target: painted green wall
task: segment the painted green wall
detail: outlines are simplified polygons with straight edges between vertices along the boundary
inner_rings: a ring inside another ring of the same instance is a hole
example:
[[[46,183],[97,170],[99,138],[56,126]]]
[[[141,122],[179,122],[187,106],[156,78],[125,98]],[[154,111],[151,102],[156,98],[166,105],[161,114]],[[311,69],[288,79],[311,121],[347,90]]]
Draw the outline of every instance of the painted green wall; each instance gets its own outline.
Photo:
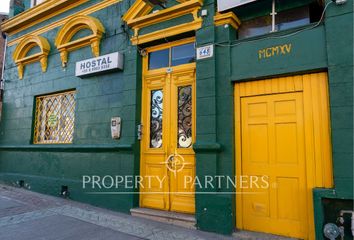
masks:
[[[26,186],[36,191],[58,195],[62,185],[68,185],[71,199],[87,202],[121,211],[128,212],[137,202],[137,195],[109,196],[102,196],[88,195],[83,192],[81,184],[82,175],[133,175],[139,172],[139,163],[138,159],[139,147],[136,138],[136,126],[140,118],[140,106],[140,95],[141,87],[140,80],[141,64],[135,47],[129,46],[128,36],[122,30],[120,17],[128,7],[128,3],[116,4],[94,13],[90,15],[99,19],[107,30],[101,43],[101,55],[119,51],[125,55],[124,71],[91,77],[82,79],[75,77],[75,63],[84,59],[92,58],[91,48],[87,47],[70,53],[67,69],[62,69],[59,53],[53,44],[59,28],[48,31],[41,36],[48,38],[51,45],[51,50],[48,62],[48,69],[46,73],[42,73],[39,63],[30,64],[26,66],[23,80],[19,80],[16,66],[12,60],[12,55],[16,46],[8,47],[5,77],[6,81],[5,85],[3,115],[0,127],[0,179],[13,184],[20,180],[25,180]],[[51,146],[32,145],[32,130],[35,96],[61,91],[76,89],[76,101],[74,143],[70,145]],[[110,129],[110,118],[119,115],[122,119],[123,129],[120,140],[112,140]],[[84,8],[91,6],[100,1],[90,1],[85,4],[60,15],[50,20],[52,22]],[[11,39],[48,23],[47,21],[9,38]]]
[[[50,40],[52,49],[49,59],[47,72],[42,74],[38,63],[27,66],[23,80],[18,80],[17,69],[11,58],[15,47],[8,48],[5,76],[6,80],[3,118],[0,125],[0,180],[15,184],[18,180],[24,180],[32,190],[58,195],[61,185],[68,185],[72,199],[127,212],[133,207],[138,207],[138,195],[105,195],[101,196],[84,194],[81,185],[82,174],[109,175],[139,174],[139,143],[136,138],[136,126],[140,123],[141,109],[141,58],[121,27],[120,17],[129,7],[129,1],[123,1],[91,15],[101,20],[107,31],[101,45],[101,55],[119,50],[125,54],[124,71],[82,79],[74,77],[75,62],[92,57],[90,48],[86,48],[70,53],[68,68],[63,72],[58,51],[53,44],[58,28],[42,35]],[[314,189],[314,198],[317,238],[322,239],[322,225],[333,218],[327,214],[333,204],[339,206],[344,201],[352,201],[353,167],[353,47],[353,0],[349,0],[344,6],[329,5],[324,24],[317,27],[313,25],[294,30],[271,34],[241,41],[236,40],[237,32],[230,27],[214,26],[213,14],[216,10],[216,0],[204,0],[203,9],[208,9],[208,15],[203,18],[203,27],[195,32],[197,47],[215,43],[215,52],[213,58],[197,61],[197,111],[196,142],[193,147],[196,153],[196,172],[198,177],[202,178],[207,175],[235,176],[234,157],[234,125],[233,86],[236,81],[252,80],[282,75],[289,75],[319,71],[328,71],[329,77],[332,130],[333,162],[335,190]],[[31,144],[32,138],[33,108],[35,96],[68,89],[77,89],[77,99],[74,144],[59,146],[35,146]],[[235,194],[196,194],[196,211],[197,227],[202,230],[230,234],[235,226]],[[292,50],[290,54],[259,60],[258,50],[269,47],[292,43]],[[112,116],[122,116],[122,138],[117,141],[111,139],[109,124]],[[94,0],[51,19],[47,24],[98,2]],[[188,20],[187,18],[179,18],[175,22],[171,21],[143,30],[148,32]],[[232,191],[224,186],[219,189],[197,189],[197,191],[219,192]],[[45,24],[41,23],[12,37],[17,37]],[[331,199],[324,212],[323,198]],[[285,34],[291,34],[286,37],[278,37]],[[297,34],[292,33],[302,30]]]

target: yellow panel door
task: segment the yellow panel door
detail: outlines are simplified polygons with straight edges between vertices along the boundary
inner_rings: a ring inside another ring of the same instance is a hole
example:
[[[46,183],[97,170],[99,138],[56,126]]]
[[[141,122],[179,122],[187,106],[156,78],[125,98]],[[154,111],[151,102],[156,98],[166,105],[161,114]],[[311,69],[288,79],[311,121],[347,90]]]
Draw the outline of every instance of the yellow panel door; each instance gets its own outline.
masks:
[[[195,88],[195,67],[187,69],[182,67],[183,68],[175,68],[174,72],[171,76],[171,131],[170,152],[175,155],[175,171],[170,171],[170,188],[171,192],[170,197],[170,210],[178,212],[193,213],[195,212],[195,190],[194,185],[190,184],[190,179],[194,179],[195,175],[195,154],[192,147],[195,137]]]
[[[165,163],[169,153],[169,124],[170,108],[169,97],[170,87],[168,83],[170,75],[164,73],[160,73],[144,77],[142,104],[143,113],[142,118],[143,137],[141,143],[141,164],[140,175],[145,180],[140,188],[140,205],[143,207],[160,209],[165,210],[169,210],[169,174]]]
[[[195,177],[195,155],[191,145],[194,143],[195,135],[195,63],[190,63],[172,67],[148,70],[148,57],[143,59],[143,69],[142,117],[143,133],[141,143],[141,156],[140,175],[145,179],[150,178],[152,180],[150,185],[144,184],[144,188],[140,187],[140,206],[149,208],[188,213],[195,213],[195,190],[193,184],[186,184]],[[174,45],[169,44],[161,47],[153,47],[153,51],[157,51]]]
[[[307,234],[307,199],[306,182],[304,125],[302,92],[289,93],[241,98],[241,130],[242,176],[267,176],[269,187],[264,189],[254,185],[252,189],[242,189],[243,219],[243,225],[245,229],[270,233],[299,238],[304,238]]]

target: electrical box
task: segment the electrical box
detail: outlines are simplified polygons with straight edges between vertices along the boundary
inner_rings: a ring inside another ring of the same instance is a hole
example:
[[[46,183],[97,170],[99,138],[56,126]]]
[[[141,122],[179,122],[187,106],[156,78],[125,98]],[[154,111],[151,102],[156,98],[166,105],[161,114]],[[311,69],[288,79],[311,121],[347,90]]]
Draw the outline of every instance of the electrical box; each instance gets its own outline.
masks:
[[[121,130],[121,118],[119,117],[113,117],[111,120],[111,131],[112,139],[118,139],[120,138]]]

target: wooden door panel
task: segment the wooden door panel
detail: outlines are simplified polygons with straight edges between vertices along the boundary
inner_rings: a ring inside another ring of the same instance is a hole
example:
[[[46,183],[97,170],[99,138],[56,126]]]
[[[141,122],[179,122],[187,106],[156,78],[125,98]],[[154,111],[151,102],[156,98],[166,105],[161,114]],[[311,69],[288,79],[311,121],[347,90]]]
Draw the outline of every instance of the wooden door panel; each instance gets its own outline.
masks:
[[[141,175],[146,176],[158,174],[161,178],[166,177],[165,184],[162,189],[158,189],[155,183],[151,188],[147,188],[140,190],[143,192],[140,196],[140,206],[180,212],[191,213],[195,213],[195,189],[189,185],[184,189],[184,183],[185,177],[195,178],[195,156],[192,146],[195,139],[195,64],[187,64],[174,67],[172,71],[167,74],[165,69],[146,71],[143,81],[142,114],[143,134],[141,154]],[[156,148],[151,145],[151,137],[154,133],[151,125],[154,117],[151,111],[153,102],[151,92],[158,90],[163,91],[163,104],[161,146]],[[167,159],[172,160],[177,171],[170,171],[167,166]],[[181,129],[181,120],[179,119],[181,115],[185,116],[183,123],[187,129],[184,133]],[[180,100],[181,96],[188,97],[183,101],[190,101],[185,104]],[[144,59],[145,68],[147,65],[147,59]],[[157,191],[164,194],[153,194]],[[181,95],[181,90],[185,91]],[[183,108],[183,114],[180,113]]]
[[[304,137],[303,116],[302,93],[290,93],[288,94],[277,94],[253,97],[245,97],[241,99],[242,151],[242,175],[264,175],[269,176],[270,189],[249,189],[254,194],[249,194],[245,193],[243,197],[243,214],[245,228],[250,230],[267,232],[296,237],[300,237],[304,235],[303,229],[301,230],[301,224],[306,221],[306,202],[304,156]]]

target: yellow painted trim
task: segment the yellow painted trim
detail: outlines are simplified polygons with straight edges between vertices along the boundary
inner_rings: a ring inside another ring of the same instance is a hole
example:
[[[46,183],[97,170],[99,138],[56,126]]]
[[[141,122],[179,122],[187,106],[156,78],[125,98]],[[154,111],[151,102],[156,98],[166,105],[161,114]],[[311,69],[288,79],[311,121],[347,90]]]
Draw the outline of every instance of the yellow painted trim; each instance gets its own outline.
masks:
[[[88,15],[103,9],[117,3],[123,1],[121,0],[103,0],[103,1],[99,3],[87,8],[77,12],[73,15],[68,16],[50,24],[43,27],[37,29],[25,35],[15,39],[11,40],[8,42],[8,46],[12,46],[18,43],[27,36],[30,35],[40,35],[60,26],[64,25],[64,24],[75,16],[82,15]]]
[[[312,193],[313,188],[317,187],[328,188],[333,188],[332,155],[330,129],[329,98],[328,91],[328,80],[327,73],[315,73],[302,75],[249,82],[237,83],[234,88],[235,124],[235,159],[236,175],[241,177],[242,173],[241,130],[241,97],[293,92],[303,92],[304,114],[304,128],[306,133],[314,133],[305,135],[306,176],[307,198],[307,211],[308,233],[306,239],[315,239],[314,226],[314,219]],[[242,193],[236,196],[236,227],[243,230],[243,220]]]
[[[40,62],[42,68],[42,72],[46,72],[47,68],[47,63],[48,55],[50,51],[50,45],[46,38],[39,36],[27,36],[26,38],[22,40],[16,48],[13,54],[13,58],[18,68],[18,72],[19,76],[20,79],[24,79],[23,78],[24,69],[25,65],[35,62]],[[42,50],[38,53],[28,56],[27,55],[30,50],[37,46]]]
[[[91,46],[93,55],[96,57],[98,57],[100,53],[100,42],[102,37],[105,32],[104,26],[102,24],[98,19],[90,16],[86,16],[82,15],[83,16],[77,16],[68,21],[59,31],[56,38],[55,43],[60,53],[61,58],[63,66],[65,66],[68,60],[68,53],[70,52],[86,46]],[[92,31],[92,35],[78,39],[79,40],[71,41],[71,40],[74,35],[82,29],[89,29]]]
[[[127,22],[134,19],[148,14],[153,8],[153,7],[142,0],[136,0],[134,3],[124,15],[122,18],[123,21]]]
[[[142,0],[138,0],[132,6],[124,16],[123,19],[134,31],[134,35],[131,39],[133,45],[141,44],[187,32],[196,30],[202,27],[202,18],[198,16],[198,12],[203,4],[203,0],[197,0],[181,1],[183,2],[174,6],[154,13],[148,14],[152,9],[147,9]],[[146,27],[183,16],[188,14],[192,14],[193,18],[192,22],[182,24],[168,28],[160,30],[155,31],[144,35],[139,35],[139,30]],[[145,8],[145,11],[142,10]]]
[[[157,51],[173,47],[186,44],[195,42],[196,40],[196,38],[194,37],[188,37],[190,38],[186,38],[179,40],[173,41],[166,43],[155,46],[153,46],[145,48],[146,52],[148,53]],[[146,64],[148,63],[147,61]],[[144,59],[146,59],[145,57]],[[146,69],[147,71],[147,68]]]
[[[175,153],[177,144],[177,140],[171,136],[177,136],[177,122],[171,113],[176,111],[175,107],[177,104],[176,89],[173,91],[173,82],[178,82],[178,86],[188,85],[192,85],[192,133],[193,143],[195,142],[196,136],[196,81],[195,77],[196,63],[190,63],[172,67],[173,69],[172,73],[167,73],[165,68],[156,69],[152,70],[148,70],[149,55],[142,58],[142,75],[143,79],[142,104],[142,108],[141,121],[143,125],[143,138],[140,144],[140,175],[145,176],[145,164],[149,164],[147,155],[164,155],[165,160],[171,153]],[[150,115],[149,107],[150,103],[149,91],[155,89],[163,89],[164,96],[163,121],[163,139],[164,143],[160,149],[150,149],[149,142],[150,131],[149,127]],[[169,194],[170,190],[172,192],[178,191],[171,188],[172,184],[170,183],[165,185],[162,194],[164,203],[162,205],[148,206],[144,205],[144,198],[146,199],[148,191],[145,187],[140,190],[145,194],[140,194],[139,199],[139,203],[141,207],[154,207],[162,210],[183,212],[191,214],[195,213],[195,206],[189,208],[185,206],[183,210],[179,209],[171,209],[171,200],[174,194]],[[155,46],[149,47],[144,50],[148,53],[189,43],[195,42],[195,38],[192,37]],[[178,154],[186,154],[188,159],[195,154],[192,148],[186,149],[177,149]],[[173,78],[177,76],[195,76],[182,78],[177,81]],[[170,181],[174,181],[167,171]]]
[[[191,14],[192,13],[196,15],[196,11],[203,5],[202,0],[191,0],[186,2],[185,2],[163,10],[147,15],[143,16],[127,21],[128,26],[132,27],[134,29],[140,29],[158,23],[176,18],[187,14]],[[195,16],[194,15],[196,21],[197,18],[199,17]]]
[[[232,12],[222,13],[224,14],[217,13],[214,17],[214,22],[215,26],[225,25],[226,24],[230,25],[236,30],[238,29],[241,24],[241,22],[237,16]]]
[[[48,0],[19,14],[11,18],[4,22],[1,26],[2,31],[5,32],[11,36],[12,35],[22,31],[35,25],[40,23],[69,10],[89,1],[87,0]]]
[[[191,22],[179,25],[165,29],[164,29],[147,34],[133,37],[131,39],[132,45],[136,45],[153,41],[154,40],[161,39],[172,36],[182,33],[191,31],[199,29],[202,27],[202,19]]]

